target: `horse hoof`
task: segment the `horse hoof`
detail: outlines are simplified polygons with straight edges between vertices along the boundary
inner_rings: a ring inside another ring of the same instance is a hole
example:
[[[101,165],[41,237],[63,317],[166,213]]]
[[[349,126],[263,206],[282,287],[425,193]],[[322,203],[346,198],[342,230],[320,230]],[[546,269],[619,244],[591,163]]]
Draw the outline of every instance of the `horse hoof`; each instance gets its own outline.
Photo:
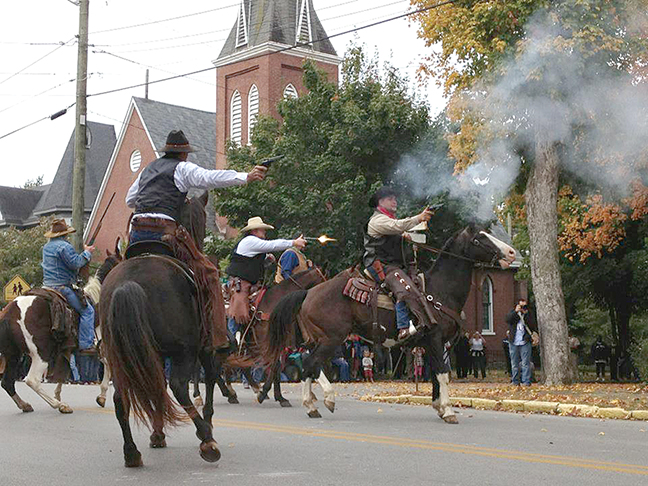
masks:
[[[228,403],[233,404],[239,404],[237,397],[229,397],[228,399]]]
[[[217,443],[213,440],[201,443],[200,448],[200,455],[203,460],[213,463],[219,461],[221,454],[217,446]]]
[[[65,414],[69,414],[73,413],[73,409],[68,405],[63,403],[61,403],[58,409],[60,413]]]
[[[456,416],[454,415],[448,415],[450,416],[443,417],[443,419],[446,423],[451,424],[458,424],[458,420]]]
[[[318,410],[311,410],[313,411],[309,411],[308,414],[309,418],[322,418],[322,417]]]
[[[332,413],[334,413],[335,409],[335,402],[326,400],[325,399],[324,404],[328,410]]]
[[[166,448],[167,446],[164,434],[152,434],[150,438],[150,445],[149,443],[150,448]]]
[[[282,399],[280,401],[279,399],[280,406],[283,408],[291,408],[292,406],[288,399]]]
[[[105,408],[106,400],[106,398],[101,396],[99,396],[96,398],[96,402],[100,407]]]
[[[267,394],[261,392],[257,394],[257,400],[259,404],[261,404],[268,398]]]
[[[30,404],[26,403],[25,403],[21,409],[23,413],[29,413],[34,411],[33,407]]]
[[[142,467],[143,465],[140,452],[139,451],[135,451],[134,453],[127,454],[126,453],[124,457],[125,461],[125,467]]]
[[[201,396],[198,396],[194,401],[194,406],[197,408],[202,407],[205,405]]]

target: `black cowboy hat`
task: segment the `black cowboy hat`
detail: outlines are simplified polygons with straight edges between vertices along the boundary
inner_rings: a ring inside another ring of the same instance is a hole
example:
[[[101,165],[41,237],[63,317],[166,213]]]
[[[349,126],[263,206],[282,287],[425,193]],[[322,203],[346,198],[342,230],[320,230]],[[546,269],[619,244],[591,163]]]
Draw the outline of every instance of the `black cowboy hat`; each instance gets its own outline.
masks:
[[[369,201],[369,206],[372,208],[376,208],[380,200],[384,198],[395,196],[397,195],[396,191],[392,188],[388,186],[383,186],[377,190],[371,197]]]
[[[167,137],[166,144],[160,151],[168,153],[185,153],[196,152],[191,146],[187,138],[182,130],[174,130],[169,133]]]

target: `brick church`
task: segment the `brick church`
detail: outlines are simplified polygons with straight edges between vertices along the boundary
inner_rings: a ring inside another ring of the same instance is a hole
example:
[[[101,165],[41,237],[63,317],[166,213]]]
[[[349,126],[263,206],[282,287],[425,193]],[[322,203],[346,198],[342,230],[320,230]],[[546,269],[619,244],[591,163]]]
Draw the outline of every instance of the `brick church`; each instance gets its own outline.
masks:
[[[126,207],[124,200],[127,190],[146,165],[160,156],[158,148],[163,147],[169,130],[182,129],[198,151],[189,155],[189,160],[207,168],[226,168],[226,147],[228,139],[242,145],[250,143],[250,135],[259,114],[270,115],[278,118],[277,103],[285,97],[298,97],[304,93],[302,65],[306,59],[312,59],[331,81],[338,82],[338,67],[341,62],[327,36],[313,6],[313,0],[241,0],[236,21],[218,57],[213,63],[216,68],[216,110],[198,110],[141,98],[133,97],[129,106],[86,230],[86,235],[92,234],[109,201],[113,199],[96,242],[97,249],[103,254],[105,249],[114,249],[116,236],[125,237],[131,209]],[[469,331],[482,330],[487,341],[489,360],[503,360],[501,342],[505,333],[504,317],[518,296],[526,296],[526,289],[514,280],[515,269],[506,271],[492,267],[480,267],[474,273],[471,291],[465,309]],[[230,236],[226,225],[212,213],[208,215],[214,230],[224,236]],[[497,238],[509,240],[503,228]]]

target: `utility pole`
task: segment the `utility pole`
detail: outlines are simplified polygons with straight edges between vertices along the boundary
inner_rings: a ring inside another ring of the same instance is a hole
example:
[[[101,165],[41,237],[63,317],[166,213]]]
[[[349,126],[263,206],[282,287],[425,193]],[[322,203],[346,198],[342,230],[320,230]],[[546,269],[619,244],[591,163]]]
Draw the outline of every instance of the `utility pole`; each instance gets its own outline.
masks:
[[[72,202],[72,226],[77,230],[73,235],[73,245],[78,252],[83,251],[83,244],[85,203],[84,199],[86,152],[86,118],[87,110],[86,99],[87,77],[88,41],[88,30],[89,0],[79,0],[79,23],[78,46],[77,76],[76,109],[73,183]]]
[[[149,87],[149,70],[147,67],[146,71],[145,84],[145,99],[148,99]]]

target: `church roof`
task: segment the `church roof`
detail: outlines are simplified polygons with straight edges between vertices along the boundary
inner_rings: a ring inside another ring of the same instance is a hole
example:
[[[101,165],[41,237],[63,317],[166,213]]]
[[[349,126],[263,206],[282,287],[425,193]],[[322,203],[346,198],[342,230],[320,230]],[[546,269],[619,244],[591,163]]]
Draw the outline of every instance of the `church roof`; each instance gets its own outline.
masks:
[[[142,120],[152,140],[155,150],[159,151],[165,145],[168,134],[173,130],[182,130],[188,138],[190,145],[197,151],[189,154],[188,160],[209,169],[215,168],[216,154],[216,116],[214,112],[204,111],[137,97],[132,98],[142,116]]]
[[[0,186],[0,223],[3,225],[10,225],[23,226],[31,215],[35,207],[49,186],[44,186],[28,189]]]
[[[293,46],[299,42],[308,44],[300,47],[327,54],[336,55],[335,49],[329,40],[325,39],[327,35],[314,9],[312,0],[242,0],[237,17],[237,21],[234,25],[218,57],[220,59],[253,47],[268,43],[276,43]]]
[[[89,145],[86,151],[86,167],[84,197],[85,210],[89,212],[92,208],[111,157],[116,141],[114,126],[110,125],[88,121],[87,126],[89,134]],[[74,145],[75,135],[73,131],[53,181],[34,209],[34,215],[39,216],[50,214],[63,210],[72,211],[72,197],[74,158]]]

